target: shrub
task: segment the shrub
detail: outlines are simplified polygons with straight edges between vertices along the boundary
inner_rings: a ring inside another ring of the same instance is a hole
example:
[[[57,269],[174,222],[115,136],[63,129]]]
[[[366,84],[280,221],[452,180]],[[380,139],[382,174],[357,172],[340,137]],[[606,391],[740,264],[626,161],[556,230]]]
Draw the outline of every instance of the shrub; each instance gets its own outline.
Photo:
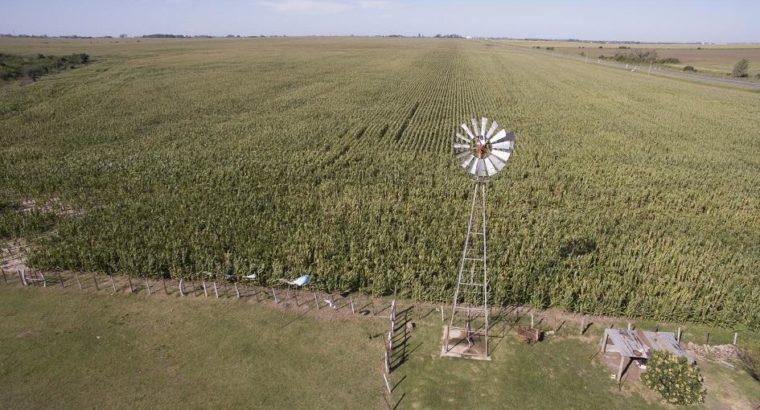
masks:
[[[664,64],[679,64],[680,62],[679,58],[667,57],[656,61],[657,63]]]
[[[45,72],[44,68],[38,65],[27,65],[21,67],[20,71],[23,76],[31,79],[35,80],[44,74]]]
[[[555,48],[552,46],[550,47],[546,47],[546,50],[550,51],[554,51]]]
[[[737,62],[734,66],[732,73],[732,76],[737,77],[748,77],[749,61],[746,59],[741,59],[741,60]]]
[[[685,405],[703,402],[706,392],[702,385],[702,377],[697,366],[693,364],[689,364],[686,358],[677,356],[671,353],[663,351],[653,351],[647,363],[647,368],[641,377],[644,384],[653,390],[659,392],[668,403],[673,404]]]
[[[693,66],[689,65],[688,65],[684,67],[683,70],[684,71],[696,72],[697,71]]]

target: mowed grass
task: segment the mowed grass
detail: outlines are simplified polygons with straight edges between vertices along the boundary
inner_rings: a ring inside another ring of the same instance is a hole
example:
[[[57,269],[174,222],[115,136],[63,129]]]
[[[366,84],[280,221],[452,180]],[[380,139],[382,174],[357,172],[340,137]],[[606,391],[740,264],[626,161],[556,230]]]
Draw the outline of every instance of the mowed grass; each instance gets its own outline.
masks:
[[[205,408],[382,408],[381,342],[368,337],[374,326],[372,321],[316,319],[297,312],[232,301],[160,298],[96,295],[63,290],[47,290],[0,287],[0,401],[5,409],[65,408]]]
[[[339,408],[386,408],[382,376],[382,340],[388,320],[378,317],[352,317],[326,310],[285,309],[251,301],[118,294],[113,296],[56,288],[44,289],[1,286],[0,295],[0,398],[5,408]],[[595,325],[583,336],[578,336],[575,324],[568,324],[558,333],[531,347],[517,340],[512,316],[496,318],[491,340],[492,361],[486,362],[439,357],[442,329],[439,313],[425,306],[409,311],[408,318],[416,324],[405,344],[401,342],[403,329],[398,329],[394,353],[397,365],[390,378],[394,394],[387,399],[400,409],[522,408],[526,409],[661,408],[659,397],[628,376],[621,388],[609,376],[614,370],[604,367],[597,352],[601,325]],[[700,363],[708,388],[707,409],[730,405],[742,408],[760,401],[759,384],[740,368],[730,369],[718,364]],[[401,310],[410,302],[401,300]],[[539,327],[549,330],[544,322]]]
[[[756,329],[760,326],[760,247],[760,100],[758,93],[673,80],[559,59],[492,41],[415,39],[283,38],[276,39],[146,40],[0,40],[0,49],[18,53],[68,54],[86,51],[94,60],[89,66],[46,77],[29,86],[7,85],[0,90],[0,218],[17,224],[15,211],[26,198],[75,210],[59,217],[45,235],[26,235],[32,251],[28,264],[40,268],[170,277],[195,277],[205,271],[242,275],[256,272],[264,283],[311,272],[320,289],[388,294],[397,287],[419,300],[450,301],[461,249],[471,182],[452,160],[451,145],[457,125],[477,115],[492,118],[517,134],[517,149],[508,166],[489,186],[489,269],[492,304],[521,303],[580,312],[682,322],[690,321]]]
[[[553,339],[533,345],[520,342],[511,328],[504,338],[492,337],[493,353],[490,362],[439,357],[443,329],[441,323],[433,321],[418,325],[408,342],[409,348],[412,352],[409,358],[393,375],[394,382],[399,384],[394,393],[402,408],[448,409],[479,408],[485,409],[508,408],[533,409],[558,409],[622,408],[633,409],[659,408],[657,398],[633,383],[624,384],[620,392],[617,382],[609,377],[611,371],[604,367],[595,351],[596,345],[587,338],[574,338]]]

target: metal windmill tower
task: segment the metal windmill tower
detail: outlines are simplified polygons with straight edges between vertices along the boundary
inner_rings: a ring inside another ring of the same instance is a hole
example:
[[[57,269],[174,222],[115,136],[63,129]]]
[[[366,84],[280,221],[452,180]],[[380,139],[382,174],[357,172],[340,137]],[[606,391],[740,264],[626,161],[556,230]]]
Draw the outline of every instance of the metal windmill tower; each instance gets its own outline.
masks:
[[[488,341],[489,316],[488,299],[489,291],[487,265],[486,204],[487,181],[505,167],[515,147],[515,134],[504,130],[496,131],[499,127],[495,121],[490,124],[488,118],[481,118],[480,123],[475,119],[471,119],[472,129],[465,123],[460,125],[465,134],[457,132],[453,147],[455,157],[463,169],[473,176],[473,192],[462,257],[460,262],[450,321],[444,329],[444,342],[441,352],[443,356],[474,358],[489,360]]]

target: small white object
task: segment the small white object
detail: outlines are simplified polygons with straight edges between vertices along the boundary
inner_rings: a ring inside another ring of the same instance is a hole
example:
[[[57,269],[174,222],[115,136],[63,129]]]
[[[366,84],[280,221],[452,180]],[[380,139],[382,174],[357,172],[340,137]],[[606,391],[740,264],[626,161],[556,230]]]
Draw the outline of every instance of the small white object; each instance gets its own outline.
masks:
[[[302,287],[310,283],[311,281],[311,276],[309,275],[303,275],[292,281],[289,281],[285,279],[280,279],[282,282],[300,287]]]
[[[331,301],[327,299],[324,299],[324,302],[330,307],[334,309],[337,309],[337,306]]]

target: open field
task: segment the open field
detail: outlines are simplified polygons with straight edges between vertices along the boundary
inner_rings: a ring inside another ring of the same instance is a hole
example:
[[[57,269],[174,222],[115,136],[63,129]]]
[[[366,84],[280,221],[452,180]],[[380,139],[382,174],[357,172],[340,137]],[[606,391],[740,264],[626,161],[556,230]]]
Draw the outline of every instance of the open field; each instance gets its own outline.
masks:
[[[60,54],[87,52],[94,61],[85,67],[46,77],[31,85],[8,84],[0,88],[0,222],[9,236],[23,235],[33,247],[29,263],[39,268],[187,277],[207,271],[241,274],[257,272],[264,283],[310,271],[322,289],[389,293],[397,285],[415,298],[447,301],[451,297],[463,234],[470,183],[449,157],[456,124],[478,114],[490,117],[517,133],[517,151],[507,170],[491,183],[489,193],[489,264],[493,303],[520,303],[591,313],[758,328],[760,324],[760,247],[760,99],[757,93],[645,76],[548,57],[482,40],[332,39],[244,39],[121,41],[0,39],[0,52]]]
[[[381,393],[380,357],[367,352],[382,351],[381,342],[367,337],[372,331],[372,323],[305,318],[300,313],[238,303],[232,300],[211,303],[198,299],[177,300],[154,298],[146,301],[140,296],[127,297],[77,293],[60,289],[52,295],[44,290],[1,287],[0,293],[0,380],[3,386],[0,396],[4,408],[219,408],[381,408],[384,404]]]
[[[14,409],[56,407],[151,408],[214,408],[241,407],[286,408],[386,408],[381,377],[382,332],[386,331],[387,318],[353,316],[327,309],[317,312],[307,303],[300,308],[279,309],[270,302],[196,297],[181,298],[155,294],[149,297],[143,292],[134,295],[80,292],[73,287],[27,288],[0,285],[0,399],[6,407]],[[402,300],[401,316],[417,324],[407,340],[396,347],[398,365],[390,375],[394,388],[392,399],[400,408],[602,408],[660,408],[658,398],[634,379],[626,378],[620,390],[595,352],[601,324],[596,324],[581,338],[576,327],[569,324],[545,341],[530,347],[516,340],[512,316],[496,317],[492,361],[484,362],[439,358],[441,323],[437,312],[427,313],[430,306],[407,310],[410,304]],[[747,407],[751,403],[760,403],[759,385],[742,370],[705,362],[701,365],[709,390],[705,408]],[[693,334],[706,330],[698,326],[688,326]],[[741,336],[757,341],[756,333]],[[547,323],[538,325],[544,329],[555,328]]]
[[[509,41],[506,43],[527,47],[553,47],[556,52],[577,56],[582,52],[591,59],[595,59],[601,56],[612,57],[617,53],[627,53],[635,50],[656,51],[660,58],[672,57],[680,60],[680,64],[666,64],[667,67],[681,70],[684,66],[691,65],[701,73],[725,76],[731,74],[734,64],[745,57],[750,61],[749,80],[758,80],[755,75],[760,74],[760,44],[727,44],[713,45],[691,44],[604,44],[584,42],[550,41]]]

